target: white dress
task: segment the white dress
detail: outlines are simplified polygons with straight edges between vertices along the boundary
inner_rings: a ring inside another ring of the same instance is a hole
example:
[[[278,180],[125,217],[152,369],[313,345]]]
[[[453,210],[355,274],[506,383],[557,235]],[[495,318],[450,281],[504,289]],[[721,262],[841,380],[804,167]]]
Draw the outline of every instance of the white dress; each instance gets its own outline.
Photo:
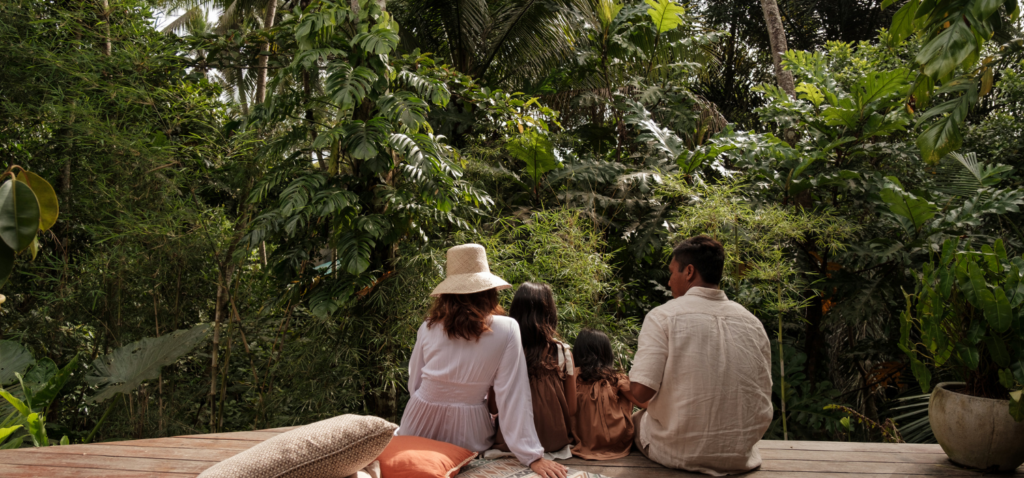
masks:
[[[534,425],[530,387],[518,324],[514,319],[503,316],[492,316],[489,326],[491,330],[482,334],[477,341],[448,338],[441,323],[428,328],[426,321],[420,326],[409,367],[410,375],[408,387],[411,396],[402,418],[398,434],[423,437],[454,444],[479,453],[489,449],[493,444],[495,432],[486,401],[489,388],[494,386],[497,405],[502,417],[502,431],[509,448],[522,463],[527,466],[544,455]]]

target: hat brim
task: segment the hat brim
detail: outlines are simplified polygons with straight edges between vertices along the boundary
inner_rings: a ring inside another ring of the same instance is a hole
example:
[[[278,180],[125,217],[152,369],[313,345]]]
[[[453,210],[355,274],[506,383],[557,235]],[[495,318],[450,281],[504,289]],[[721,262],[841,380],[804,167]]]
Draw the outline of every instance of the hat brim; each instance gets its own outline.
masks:
[[[444,279],[433,291],[430,295],[436,297],[442,294],[469,294],[492,289],[502,290],[511,288],[511,285],[499,277],[487,272],[473,273],[452,275]]]

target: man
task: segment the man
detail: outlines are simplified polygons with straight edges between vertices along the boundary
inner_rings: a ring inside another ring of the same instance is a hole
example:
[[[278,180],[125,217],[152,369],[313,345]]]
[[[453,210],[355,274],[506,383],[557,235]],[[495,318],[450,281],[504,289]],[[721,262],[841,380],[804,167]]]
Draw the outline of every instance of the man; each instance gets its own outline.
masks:
[[[630,376],[632,392],[640,402],[650,400],[649,408],[634,415],[636,446],[650,459],[668,467],[716,475],[739,474],[759,467],[762,461],[756,446],[772,420],[770,346],[762,323],[741,305],[729,300],[719,286],[723,273],[725,253],[721,244],[706,236],[695,236],[675,246],[670,265],[670,286],[674,299],[650,311],[643,324]]]

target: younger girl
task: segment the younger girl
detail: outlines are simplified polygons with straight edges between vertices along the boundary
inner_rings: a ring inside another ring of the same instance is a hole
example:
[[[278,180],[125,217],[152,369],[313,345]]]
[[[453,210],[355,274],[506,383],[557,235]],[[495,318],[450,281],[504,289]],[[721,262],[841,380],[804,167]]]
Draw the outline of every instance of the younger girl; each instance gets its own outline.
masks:
[[[577,390],[578,409],[572,433],[577,443],[571,453],[583,459],[602,460],[618,459],[627,456],[633,443],[635,430],[632,415],[633,405],[646,409],[646,403],[639,403],[631,392],[628,378],[614,369],[613,355],[610,341],[606,334],[592,329],[583,329],[578,336],[572,353],[579,368]]]
[[[576,411],[576,383],[570,346],[559,340],[557,332],[557,312],[552,291],[549,285],[525,282],[517,289],[508,314],[518,322],[527,365],[535,426],[539,438],[544,450],[555,458],[566,459],[571,457],[568,447],[572,441],[571,420]],[[501,433],[501,419],[499,415],[495,449],[509,451]]]

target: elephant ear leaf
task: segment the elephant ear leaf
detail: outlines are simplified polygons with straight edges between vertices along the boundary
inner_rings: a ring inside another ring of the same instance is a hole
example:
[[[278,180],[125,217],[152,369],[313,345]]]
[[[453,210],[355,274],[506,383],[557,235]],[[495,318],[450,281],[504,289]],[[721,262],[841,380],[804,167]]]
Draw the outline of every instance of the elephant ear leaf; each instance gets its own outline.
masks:
[[[56,194],[51,184],[41,177],[33,172],[22,170],[17,177],[17,181],[27,184],[35,195],[39,205],[40,214],[39,231],[47,231],[56,223],[59,213],[59,202]]]
[[[23,182],[15,181],[6,181],[0,188],[0,238],[15,251],[21,251],[29,247],[39,229],[40,221],[40,211],[37,199],[31,188]]]
[[[28,368],[34,361],[32,354],[23,346],[16,342],[5,340],[0,340],[0,386],[8,385],[17,381],[16,373],[25,373]]]
[[[145,381],[157,378],[162,367],[173,363],[189,352],[206,337],[211,324],[201,324],[189,329],[179,330],[163,336],[145,338],[114,350],[110,354],[96,359],[92,364],[90,373],[83,378],[87,384],[98,387],[97,393],[85,401],[90,404],[98,403],[122,393],[129,393]]]

